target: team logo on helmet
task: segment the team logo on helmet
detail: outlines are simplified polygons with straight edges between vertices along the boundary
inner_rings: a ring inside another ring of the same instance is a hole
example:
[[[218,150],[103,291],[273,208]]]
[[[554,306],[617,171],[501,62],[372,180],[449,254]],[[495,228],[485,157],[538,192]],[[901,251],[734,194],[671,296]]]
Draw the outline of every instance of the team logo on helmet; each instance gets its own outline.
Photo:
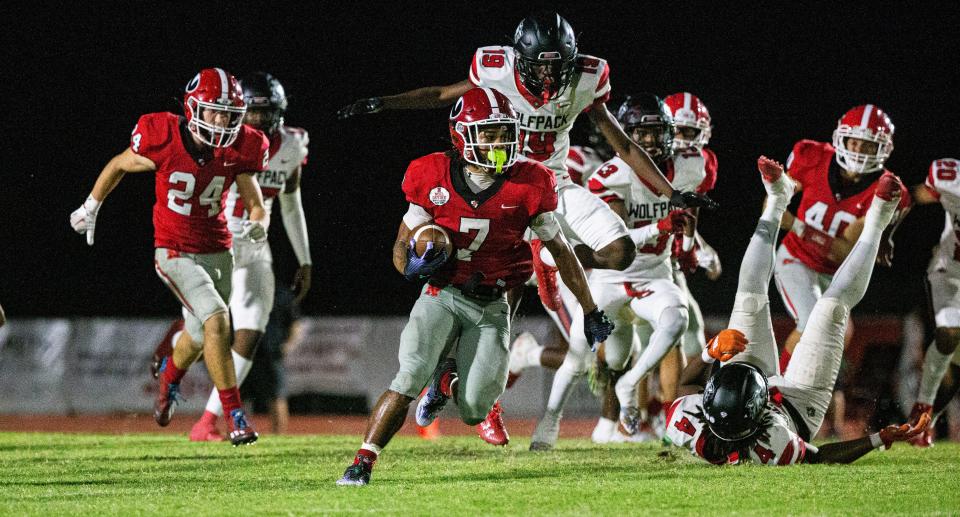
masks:
[[[455,118],[460,115],[463,108],[463,99],[464,98],[460,97],[455,104],[452,109],[450,114],[450,118]]]
[[[429,199],[434,205],[441,206],[445,204],[449,201],[450,196],[449,191],[442,187],[439,186],[432,189],[429,194]]]
[[[200,74],[198,73],[187,85],[184,92],[188,93],[192,92],[198,88],[200,81]]]

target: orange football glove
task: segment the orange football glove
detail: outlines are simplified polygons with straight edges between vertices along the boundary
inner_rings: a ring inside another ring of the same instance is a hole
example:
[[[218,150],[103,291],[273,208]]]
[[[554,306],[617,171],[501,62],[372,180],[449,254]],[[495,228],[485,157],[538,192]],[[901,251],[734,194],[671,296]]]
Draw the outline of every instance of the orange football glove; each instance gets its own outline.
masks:
[[[907,441],[925,431],[931,421],[930,413],[923,412],[914,426],[907,424],[903,424],[899,426],[891,425],[883,429],[878,433],[885,449],[889,449],[895,441]]]
[[[747,338],[742,332],[732,329],[723,330],[710,340],[707,345],[707,352],[709,356],[722,362],[730,359],[740,352],[744,351],[748,342]]]

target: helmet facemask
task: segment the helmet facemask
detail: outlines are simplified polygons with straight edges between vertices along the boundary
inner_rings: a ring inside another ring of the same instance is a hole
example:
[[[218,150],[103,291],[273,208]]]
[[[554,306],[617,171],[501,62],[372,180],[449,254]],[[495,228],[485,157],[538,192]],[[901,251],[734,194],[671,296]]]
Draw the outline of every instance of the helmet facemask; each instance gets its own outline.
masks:
[[[842,124],[833,132],[833,145],[835,149],[835,157],[837,164],[847,171],[856,174],[869,174],[883,169],[886,160],[892,152],[893,148],[892,135],[882,131],[877,132],[865,127]],[[854,138],[877,144],[877,151],[873,153],[863,153],[849,150],[846,145],[849,138]]]
[[[500,174],[516,163],[519,155],[519,123],[516,119],[506,115],[493,114],[489,119],[473,122],[457,122],[454,129],[456,133],[463,142],[462,156],[468,163],[486,168],[493,169],[496,174]],[[485,142],[485,136],[490,130],[502,132],[502,137],[499,142]]]
[[[186,105],[188,112],[188,127],[191,132],[204,143],[215,148],[228,147],[233,144],[239,134],[246,109],[246,105],[236,106],[207,102],[192,96],[187,98]],[[228,121],[224,127],[205,121],[203,115],[205,110],[224,113],[227,115]]]
[[[546,101],[559,97],[570,84],[574,66],[574,57],[564,59],[560,52],[541,52],[538,59],[530,59],[518,54],[516,65],[518,73],[525,87],[534,95]]]
[[[632,141],[644,149],[654,161],[660,162],[672,156],[674,145],[674,127],[671,123],[660,120],[656,122],[632,124],[628,125],[623,128]],[[636,130],[654,134],[654,144],[647,143],[644,138],[636,139],[634,137]]]
[[[711,129],[708,123],[704,120],[685,120],[682,116],[682,111],[674,115],[675,131],[671,148],[675,151],[692,148],[701,151],[708,144],[711,133]],[[687,138],[683,133],[684,129],[696,131],[696,135],[692,138]]]

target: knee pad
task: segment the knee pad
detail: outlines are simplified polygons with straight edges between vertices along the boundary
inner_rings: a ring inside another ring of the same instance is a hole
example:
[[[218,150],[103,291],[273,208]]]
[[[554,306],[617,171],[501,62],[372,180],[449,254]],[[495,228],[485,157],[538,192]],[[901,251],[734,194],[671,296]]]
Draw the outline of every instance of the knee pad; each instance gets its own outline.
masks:
[[[769,302],[768,297],[766,294],[743,292],[737,291],[734,304],[734,311],[742,312],[752,314],[763,310]]]
[[[661,311],[657,321],[657,330],[667,333],[668,335],[675,336],[678,341],[687,329],[689,321],[689,314],[686,307],[667,307]]]

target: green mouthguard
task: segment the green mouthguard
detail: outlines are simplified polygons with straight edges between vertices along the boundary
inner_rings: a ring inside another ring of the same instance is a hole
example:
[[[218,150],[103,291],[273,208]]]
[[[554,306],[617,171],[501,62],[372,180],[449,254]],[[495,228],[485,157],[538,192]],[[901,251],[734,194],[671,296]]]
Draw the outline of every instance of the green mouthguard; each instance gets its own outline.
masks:
[[[499,149],[492,149],[488,151],[486,158],[492,163],[495,164],[497,174],[502,173],[504,164],[507,160],[507,154],[505,150]]]

